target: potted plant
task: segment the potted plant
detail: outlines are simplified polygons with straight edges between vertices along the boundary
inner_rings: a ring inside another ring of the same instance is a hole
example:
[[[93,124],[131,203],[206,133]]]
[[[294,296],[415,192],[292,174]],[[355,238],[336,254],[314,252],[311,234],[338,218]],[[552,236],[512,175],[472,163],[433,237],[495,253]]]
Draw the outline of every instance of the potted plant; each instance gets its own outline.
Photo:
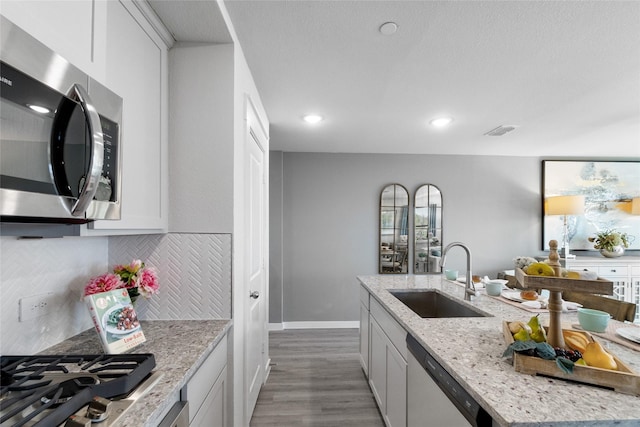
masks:
[[[588,240],[595,243],[594,248],[599,250],[602,255],[610,258],[622,256],[626,247],[627,249],[629,245],[629,236],[625,233],[612,230],[606,230],[598,233],[597,232],[595,237],[589,237]]]
[[[424,261],[426,259],[427,255],[428,254],[424,252],[420,252],[419,254],[418,252],[418,258],[422,261]]]

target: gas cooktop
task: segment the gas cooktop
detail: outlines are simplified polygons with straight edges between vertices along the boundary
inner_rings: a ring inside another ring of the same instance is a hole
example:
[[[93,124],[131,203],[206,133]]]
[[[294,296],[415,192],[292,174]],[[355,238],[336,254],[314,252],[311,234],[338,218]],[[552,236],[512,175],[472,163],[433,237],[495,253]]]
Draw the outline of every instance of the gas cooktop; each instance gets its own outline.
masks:
[[[111,426],[136,400],[148,392],[159,379],[161,375],[153,371],[155,360],[153,354],[128,354],[118,355],[101,354],[91,355],[1,356],[0,407],[0,427],[31,427],[86,426],[99,422],[101,427]]]

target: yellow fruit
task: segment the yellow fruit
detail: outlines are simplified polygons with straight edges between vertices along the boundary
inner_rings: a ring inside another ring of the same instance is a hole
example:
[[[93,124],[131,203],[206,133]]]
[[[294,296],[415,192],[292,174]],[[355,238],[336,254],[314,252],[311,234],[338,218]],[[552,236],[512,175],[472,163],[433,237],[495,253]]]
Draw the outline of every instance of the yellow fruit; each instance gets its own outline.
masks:
[[[587,346],[583,354],[583,358],[587,365],[594,367],[611,370],[617,370],[617,364],[612,355],[606,352],[602,346],[597,342],[590,342]]]
[[[530,264],[527,268],[526,273],[530,275],[555,276],[555,272],[552,267],[545,263],[539,262]]]
[[[539,319],[539,315],[534,315],[536,316],[532,316],[527,324],[531,329],[530,338],[537,343],[546,342],[546,332],[544,328],[540,323]]]
[[[580,273],[575,271],[569,271],[568,270],[566,278],[576,279],[580,279]]]
[[[587,340],[590,336],[591,335],[587,332],[580,331],[569,329],[563,329],[563,334],[568,335],[572,335],[577,336],[583,338]]]
[[[583,366],[587,366],[587,365],[583,358],[579,358],[575,363],[577,365]]]
[[[527,341],[531,339],[530,335],[529,330],[523,328],[512,336],[517,341]]]
[[[563,335],[566,345],[571,349],[580,351],[580,353],[584,353],[589,342],[586,336],[578,332],[569,331],[567,330],[563,330]]]
[[[514,334],[518,332],[523,328],[527,329],[530,334],[531,332],[531,328],[525,323],[521,321],[518,321],[514,322],[510,322],[509,324],[509,328],[511,333]]]
[[[546,332],[544,328],[545,327],[539,327],[537,331],[535,331],[530,335],[531,339],[538,343],[545,342],[547,341]]]
[[[565,343],[570,349],[580,351],[580,353],[584,353],[586,349],[586,344],[580,340],[576,337],[572,336],[564,336],[564,339]]]

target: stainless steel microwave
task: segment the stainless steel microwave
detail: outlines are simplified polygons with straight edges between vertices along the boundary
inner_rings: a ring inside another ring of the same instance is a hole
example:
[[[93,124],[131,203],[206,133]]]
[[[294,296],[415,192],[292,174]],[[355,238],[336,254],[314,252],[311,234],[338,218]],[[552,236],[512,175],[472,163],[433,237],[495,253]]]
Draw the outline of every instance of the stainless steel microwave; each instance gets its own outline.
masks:
[[[121,207],[121,157],[122,151],[120,135],[123,102],[121,98],[58,55],[5,18],[0,16],[0,72],[0,212],[3,222],[28,222],[83,223],[100,219],[120,219]]]

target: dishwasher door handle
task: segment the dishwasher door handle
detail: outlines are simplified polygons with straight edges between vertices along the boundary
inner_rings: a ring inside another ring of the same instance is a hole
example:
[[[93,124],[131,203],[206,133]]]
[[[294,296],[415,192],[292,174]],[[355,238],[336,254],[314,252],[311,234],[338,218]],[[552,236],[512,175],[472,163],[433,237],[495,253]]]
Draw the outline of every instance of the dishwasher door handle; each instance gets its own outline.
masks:
[[[179,401],[174,404],[170,410],[164,418],[157,427],[189,427],[189,407],[188,402],[184,401]]]

